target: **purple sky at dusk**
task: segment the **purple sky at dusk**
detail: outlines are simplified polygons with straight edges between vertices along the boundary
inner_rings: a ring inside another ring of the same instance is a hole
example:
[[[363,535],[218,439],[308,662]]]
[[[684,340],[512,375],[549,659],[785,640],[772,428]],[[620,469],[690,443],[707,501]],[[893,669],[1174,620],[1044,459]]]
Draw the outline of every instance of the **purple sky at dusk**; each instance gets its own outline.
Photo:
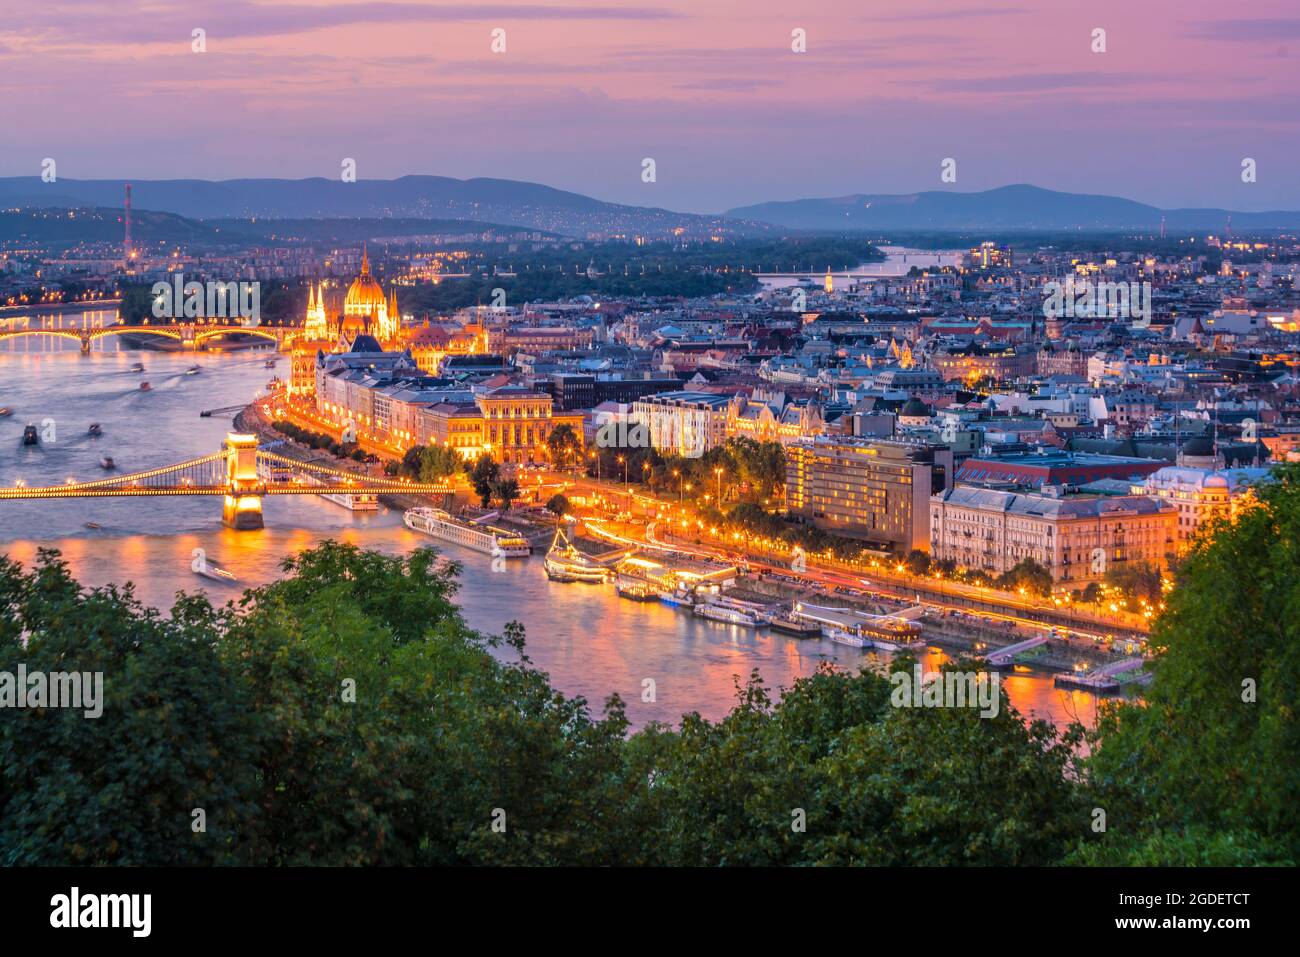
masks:
[[[806,0],[596,0],[588,3],[288,2],[6,1],[0,22],[0,175],[37,175],[43,156],[57,159],[60,178],[201,178],[338,176],[342,157],[355,157],[361,179],[419,173],[528,179],[610,200],[703,212],[772,199],[929,189],[977,190],[1021,181],[1062,190],[1120,195],[1166,207],[1300,208],[1300,9],[1293,0],[1211,3],[1206,0]],[[1242,184],[1239,164],[1248,155],[1258,162],[1258,182]],[[958,183],[940,183],[940,161],[957,158]],[[791,53],[791,29],[807,30],[808,53]],[[1090,52],[1092,28],[1107,29],[1107,53]],[[490,52],[490,30],[507,30],[507,53]],[[190,52],[194,27],[207,29],[208,53]],[[656,159],[658,182],[641,183],[641,159]]]

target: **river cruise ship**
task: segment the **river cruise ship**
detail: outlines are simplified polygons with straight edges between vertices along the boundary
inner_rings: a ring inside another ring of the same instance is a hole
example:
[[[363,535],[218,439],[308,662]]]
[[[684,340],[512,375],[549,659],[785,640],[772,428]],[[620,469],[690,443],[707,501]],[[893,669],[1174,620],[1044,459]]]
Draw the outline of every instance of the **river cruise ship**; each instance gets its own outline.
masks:
[[[497,557],[526,557],[532,552],[526,538],[519,534],[491,526],[459,521],[443,510],[422,507],[408,510],[404,513],[404,521],[407,527],[437,539],[470,548]]]

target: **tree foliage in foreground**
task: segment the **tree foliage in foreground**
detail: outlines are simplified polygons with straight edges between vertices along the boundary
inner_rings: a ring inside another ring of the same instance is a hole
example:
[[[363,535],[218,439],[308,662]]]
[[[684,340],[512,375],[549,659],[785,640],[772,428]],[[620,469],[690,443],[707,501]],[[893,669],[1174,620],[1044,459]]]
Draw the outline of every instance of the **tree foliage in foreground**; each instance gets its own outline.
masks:
[[[1278,480],[1256,489],[1257,504],[1208,535],[1199,536],[1179,567],[1166,612],[1156,621],[1151,642],[1161,650],[1154,680],[1141,703],[1109,707],[1095,734],[1089,772],[1101,807],[1114,808],[1104,840],[1087,848],[1079,859],[1097,863],[1226,864],[1296,861],[1300,854],[1300,663],[1300,470],[1290,465],[1278,470]]]
[[[1300,485],[1291,469],[1231,526],[1199,542],[1183,564],[1153,638],[1161,649],[1145,702],[1109,706],[1081,749],[1084,730],[1025,721],[1002,697],[997,716],[982,719],[975,708],[894,708],[887,674],[820,669],[774,698],[756,674],[737,684],[737,704],[718,722],[688,713],[676,727],[656,723],[632,734],[617,696],[594,718],[584,700],[559,694],[526,657],[522,626],[512,623],[495,637],[468,629],[455,603],[458,569],[425,548],[396,558],[329,541],[285,561],[282,578],[221,609],[182,594],[166,618],[141,606],[128,587],[83,589],[50,550],[30,570],[0,558],[0,670],[104,671],[103,717],[87,720],[79,710],[0,708],[0,864],[323,864],[835,865],[1276,864],[1296,861],[1300,843],[1296,716],[1300,587]],[[196,808],[205,812],[206,830],[193,829]]]

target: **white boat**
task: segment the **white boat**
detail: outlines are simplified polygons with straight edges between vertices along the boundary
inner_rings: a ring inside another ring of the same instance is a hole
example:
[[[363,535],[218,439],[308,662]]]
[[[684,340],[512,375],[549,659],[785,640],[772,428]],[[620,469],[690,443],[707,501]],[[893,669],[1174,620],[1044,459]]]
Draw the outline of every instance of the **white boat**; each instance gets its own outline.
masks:
[[[834,642],[861,649],[872,648],[872,642],[861,635],[840,628],[826,626],[823,630],[824,635]]]
[[[197,575],[218,581],[229,582],[237,581],[237,577],[233,573],[213,564],[206,562],[199,567],[194,569]]]
[[[497,557],[527,557],[531,552],[527,540],[519,534],[490,526],[458,521],[443,510],[425,507],[407,510],[404,514],[404,521],[408,528],[441,540],[464,546]]]
[[[377,494],[350,492],[346,491],[346,486],[337,486],[327,483],[315,475],[308,474],[303,477],[306,484],[322,487],[328,487],[337,491],[321,492],[318,497],[327,501],[340,505],[353,511],[377,511],[379,507]]]
[[[752,611],[730,604],[725,599],[713,602],[701,603],[694,606],[694,614],[714,621],[746,627],[755,628],[761,623]]]

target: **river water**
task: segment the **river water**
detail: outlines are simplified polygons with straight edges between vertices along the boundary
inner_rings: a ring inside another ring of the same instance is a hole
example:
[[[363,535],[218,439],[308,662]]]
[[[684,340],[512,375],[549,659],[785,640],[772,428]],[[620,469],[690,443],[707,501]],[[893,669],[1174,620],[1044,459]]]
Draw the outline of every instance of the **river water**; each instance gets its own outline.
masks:
[[[801,641],[705,621],[670,606],[619,599],[611,587],[549,582],[538,558],[509,562],[505,573],[491,573],[489,557],[445,543],[441,551],[464,564],[459,602],[471,627],[496,633],[513,618],[526,624],[528,654],[564,694],[585,696],[597,710],[609,693],[619,692],[636,727],[654,719],[675,723],[687,711],[718,719],[735,703],[734,678],[757,668],[771,689],[787,686],[826,659],[851,668],[865,661],[863,652],[822,641]],[[0,485],[46,485],[104,477],[100,457],[111,456],[122,473],[165,465],[217,451],[231,425],[230,417],[199,418],[199,410],[244,404],[275,374],[263,366],[270,352],[170,353],[118,349],[110,339],[104,350],[81,355],[74,344],[50,342],[42,353],[30,339],[24,344],[0,345],[0,404],[14,411],[0,422]],[[222,526],[220,500],[200,497],[0,501],[0,552],[28,564],[41,546],[57,548],[84,585],[133,582],[138,598],[166,611],[178,590],[204,590],[217,603],[238,597],[241,589],[276,577],[281,558],[329,537],[395,553],[433,541],[406,530],[396,510],[360,515],[314,497],[278,496],[264,499],[265,530],[236,532]],[[1063,723],[1075,717],[1091,724],[1096,708],[1092,695],[1059,691],[1042,675],[1007,675],[1002,678],[1013,703],[1022,713]],[[195,547],[240,578],[237,584],[223,585],[195,576],[189,568]],[[23,426],[31,422],[53,439],[34,447],[22,445]],[[641,700],[645,678],[654,679],[654,701]],[[102,437],[85,435],[91,422],[101,423]],[[926,661],[935,666],[943,656],[932,650]],[[136,361],[146,365],[143,374],[128,371]],[[140,392],[140,380],[150,381],[152,391]],[[185,374],[197,362],[202,372]]]

